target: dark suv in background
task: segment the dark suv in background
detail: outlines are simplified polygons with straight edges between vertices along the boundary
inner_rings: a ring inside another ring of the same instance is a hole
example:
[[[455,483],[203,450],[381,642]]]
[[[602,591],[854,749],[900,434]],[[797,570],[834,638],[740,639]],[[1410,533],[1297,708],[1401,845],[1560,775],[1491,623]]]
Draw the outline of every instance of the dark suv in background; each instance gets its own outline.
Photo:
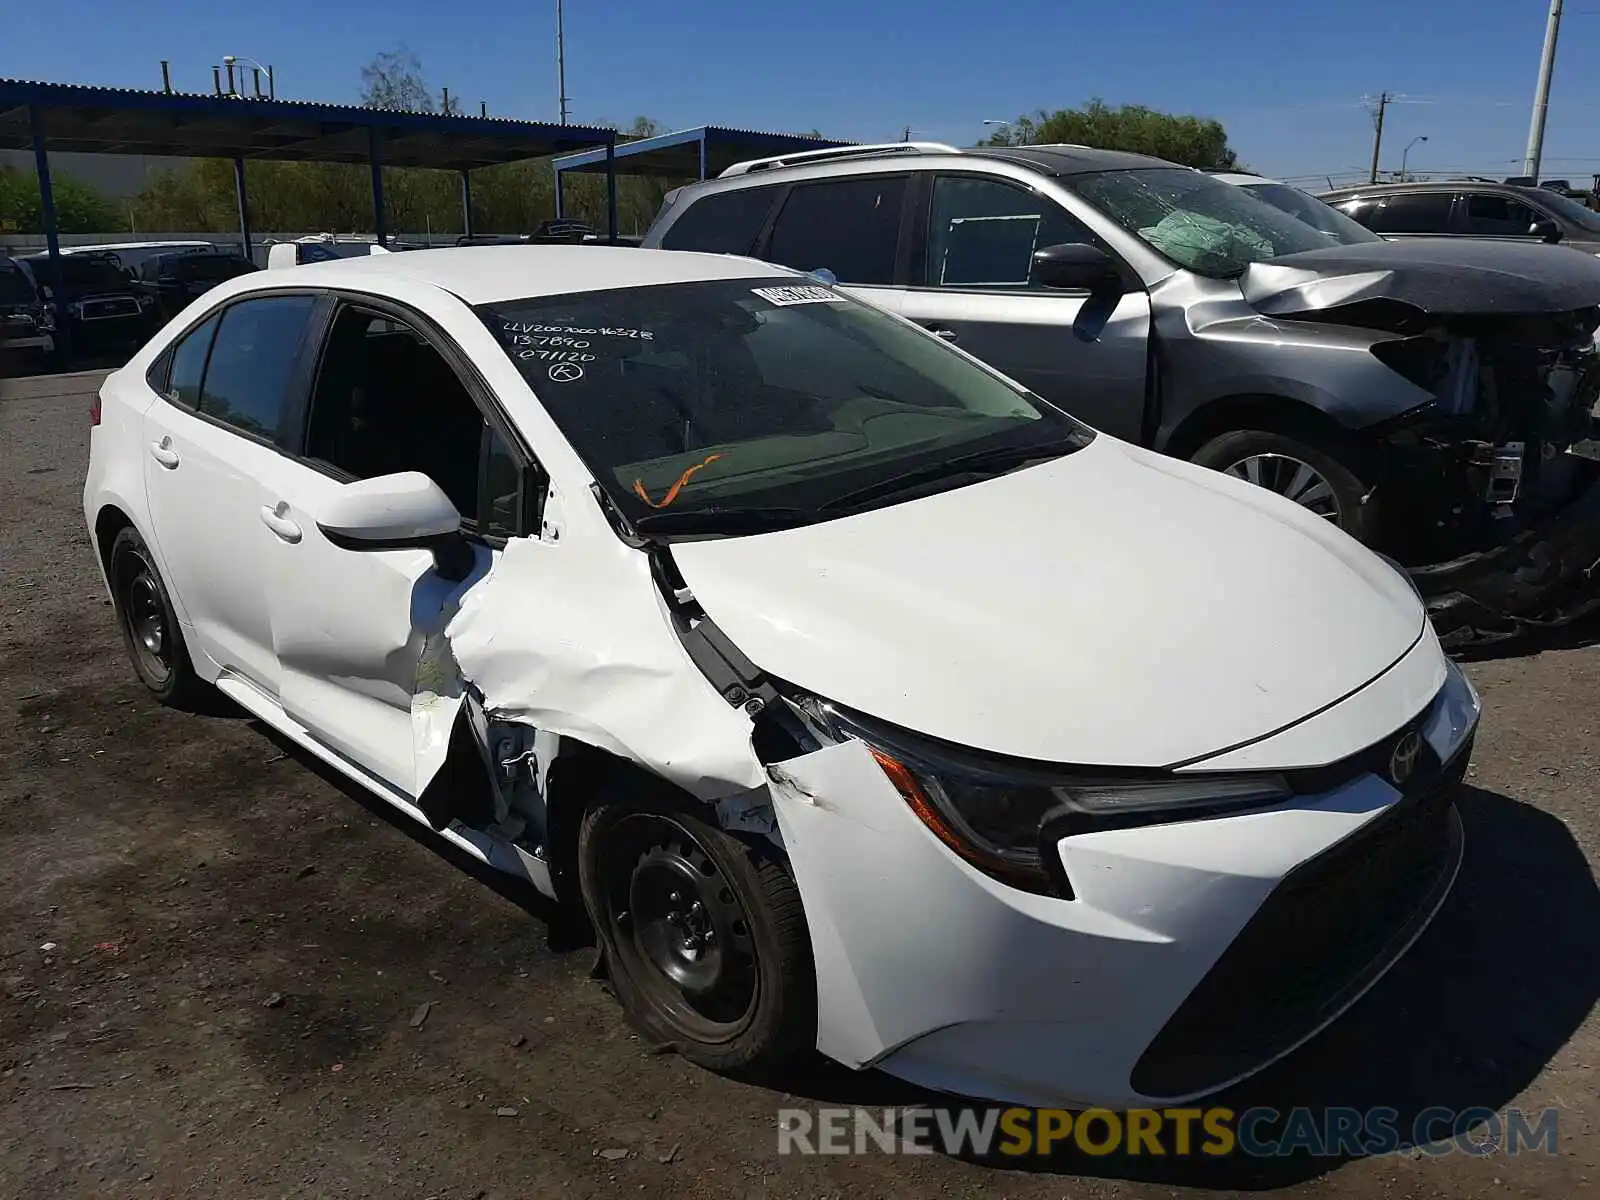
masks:
[[[8,257],[0,256],[0,378],[20,373],[24,369],[42,364],[52,358],[55,348],[55,326],[53,314],[41,295],[30,272],[18,262]]]
[[[139,269],[138,285],[141,292],[152,300],[154,318],[162,322],[168,321],[196,298],[222,282],[259,269],[254,263],[239,254],[222,251],[174,251],[147,258]]]
[[[72,253],[59,256],[60,290],[58,295],[48,254],[35,254],[19,260],[27,267],[45,299],[51,303],[74,354],[97,355],[129,352],[143,343],[154,330],[154,300],[143,293],[114,253]]]
[[[1531,187],[1472,181],[1451,181],[1435,183],[1383,184],[1346,188],[1322,194],[1321,199],[1383,237],[1456,236],[1527,242],[1553,241],[1600,254],[1600,214],[1547,187]]]

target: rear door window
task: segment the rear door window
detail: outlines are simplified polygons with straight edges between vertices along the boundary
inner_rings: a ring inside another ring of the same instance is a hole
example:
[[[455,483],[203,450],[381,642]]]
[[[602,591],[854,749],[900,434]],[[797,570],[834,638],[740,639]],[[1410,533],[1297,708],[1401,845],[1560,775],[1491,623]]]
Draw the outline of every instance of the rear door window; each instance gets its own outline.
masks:
[[[708,195],[695,200],[666,231],[661,242],[662,249],[685,250],[746,255],[751,253],[766,221],[768,213],[779,189],[770,186],[740,189]]]
[[[1022,187],[992,179],[941,175],[934,180],[924,266],[924,281],[930,286],[959,289],[1024,289],[1034,286],[1032,254],[1042,247],[1069,243],[1098,244],[1089,230],[1055,203],[1037,196]]]
[[[233,304],[223,312],[204,374],[199,403],[199,412],[245,433],[268,441],[278,435],[286,406],[289,383],[298,361],[307,324],[317,301],[311,295],[269,296]]]
[[[1451,213],[1454,196],[1447,192],[1387,195],[1363,202],[1353,210],[1347,210],[1358,221],[1376,233],[1445,234],[1451,232]]]
[[[776,219],[764,259],[806,272],[826,269],[842,284],[883,285],[893,284],[907,176],[866,175],[793,187]]]

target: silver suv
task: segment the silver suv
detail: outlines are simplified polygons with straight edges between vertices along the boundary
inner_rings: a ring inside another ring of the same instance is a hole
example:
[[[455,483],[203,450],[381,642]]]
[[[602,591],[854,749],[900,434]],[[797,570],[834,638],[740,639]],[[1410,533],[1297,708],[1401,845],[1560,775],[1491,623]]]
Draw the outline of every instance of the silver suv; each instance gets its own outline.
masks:
[[[1428,238],[1392,243],[1333,213],[1331,227],[1316,228],[1248,193],[1201,172],[1145,156],[1065,145],[966,149],[910,142],[819,151],[736,164],[718,178],[669,193],[643,245],[752,256],[821,275],[952,342],[1104,432],[1274,488],[1414,569],[1449,562],[1449,571],[1415,572],[1441,624],[1503,625],[1548,609],[1554,584],[1575,585],[1570,572],[1535,586],[1503,586],[1531,545],[1556,538],[1575,561],[1600,535],[1574,504],[1600,507],[1594,464],[1563,452],[1591,435],[1591,407],[1600,388],[1591,333],[1600,322],[1600,261],[1546,246]]]

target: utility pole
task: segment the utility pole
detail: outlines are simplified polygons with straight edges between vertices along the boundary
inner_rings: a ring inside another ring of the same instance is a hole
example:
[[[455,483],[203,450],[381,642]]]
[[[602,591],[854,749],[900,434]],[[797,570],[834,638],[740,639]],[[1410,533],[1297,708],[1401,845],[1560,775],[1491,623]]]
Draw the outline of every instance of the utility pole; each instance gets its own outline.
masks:
[[[1540,174],[1544,134],[1563,0],[1551,0],[1532,113],[1523,174],[1531,176],[1536,184]]]
[[[563,0],[556,0],[558,59],[559,123],[566,126],[568,115],[568,99],[565,89],[564,58],[564,25]]]
[[[906,143],[910,143],[912,128],[908,125],[903,127],[903,134],[902,141]]]
[[[1386,109],[1393,98],[1386,91],[1379,94],[1374,118],[1375,122],[1375,134],[1369,178],[1369,183],[1373,184],[1377,183],[1384,122]]]

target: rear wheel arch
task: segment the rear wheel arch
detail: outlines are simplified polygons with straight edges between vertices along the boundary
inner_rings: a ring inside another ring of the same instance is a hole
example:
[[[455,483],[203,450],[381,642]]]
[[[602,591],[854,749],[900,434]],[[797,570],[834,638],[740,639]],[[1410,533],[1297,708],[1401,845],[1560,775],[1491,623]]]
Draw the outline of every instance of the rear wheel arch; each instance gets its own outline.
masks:
[[[111,563],[110,559],[112,547],[118,534],[125,528],[137,528],[130,516],[115,504],[105,504],[99,510],[95,518],[94,533],[98,557],[109,582]]]

